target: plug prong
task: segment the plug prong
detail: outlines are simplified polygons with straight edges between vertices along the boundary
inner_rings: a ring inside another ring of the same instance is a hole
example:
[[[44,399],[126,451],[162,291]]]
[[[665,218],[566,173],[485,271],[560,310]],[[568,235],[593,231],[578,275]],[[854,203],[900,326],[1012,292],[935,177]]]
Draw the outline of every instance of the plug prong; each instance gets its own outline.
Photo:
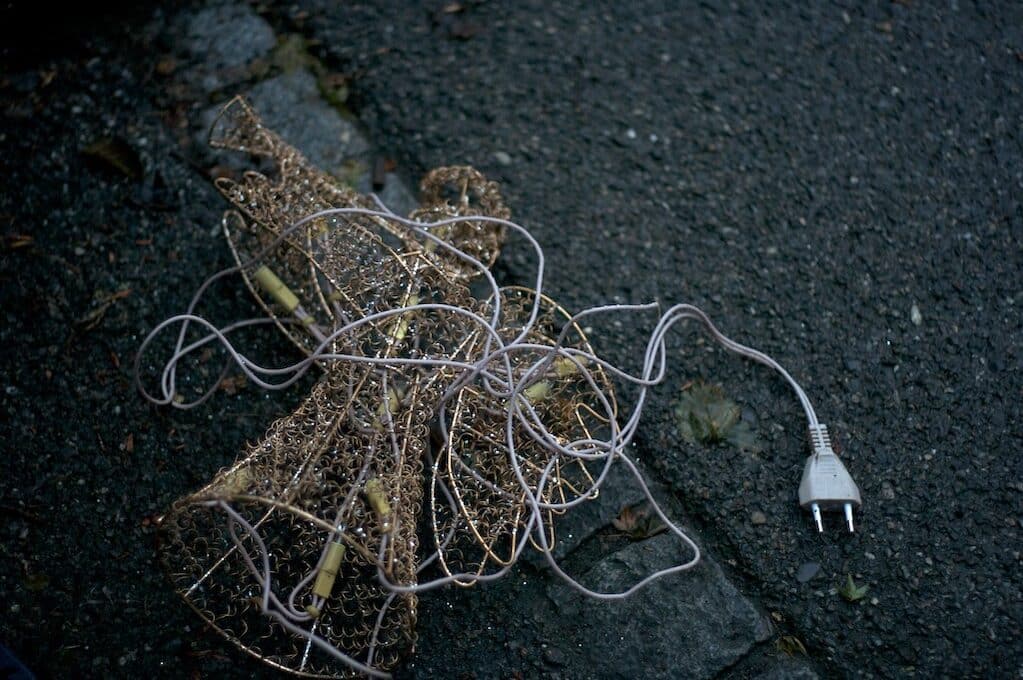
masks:
[[[823,533],[823,528],[821,512],[818,503],[811,503],[811,511],[817,527],[819,533]]]
[[[854,533],[853,509],[861,506],[861,496],[858,488],[842,462],[832,450],[824,424],[811,425],[810,431],[813,451],[806,460],[798,494],[799,505],[812,513],[819,533],[823,533],[822,512],[844,512],[848,530]]]

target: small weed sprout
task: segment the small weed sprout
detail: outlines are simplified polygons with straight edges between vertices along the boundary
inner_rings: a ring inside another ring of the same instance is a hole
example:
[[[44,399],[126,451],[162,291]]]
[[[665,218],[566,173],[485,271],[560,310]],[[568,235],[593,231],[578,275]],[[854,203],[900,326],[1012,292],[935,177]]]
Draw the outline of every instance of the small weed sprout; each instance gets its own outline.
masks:
[[[848,602],[853,603],[857,602],[863,599],[869,590],[869,585],[864,585],[858,586],[854,581],[851,574],[847,574],[847,578],[844,584],[838,590],[839,595]]]
[[[742,420],[739,406],[725,396],[723,389],[719,386],[705,383],[701,381],[689,384],[684,390],[676,408],[676,413],[680,433],[687,442],[705,445],[713,445],[727,443],[745,451],[758,451],[760,446],[755,433],[748,422]]]

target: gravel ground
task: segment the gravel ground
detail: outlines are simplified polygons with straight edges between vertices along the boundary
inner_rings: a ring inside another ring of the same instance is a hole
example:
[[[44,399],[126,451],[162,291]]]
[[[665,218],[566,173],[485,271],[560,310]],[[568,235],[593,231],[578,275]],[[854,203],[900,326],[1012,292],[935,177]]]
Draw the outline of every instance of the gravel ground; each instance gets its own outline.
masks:
[[[301,397],[298,391],[273,398],[247,391],[220,399],[209,409],[185,413],[148,408],[132,385],[132,363],[141,338],[160,320],[178,312],[204,277],[230,263],[217,227],[223,204],[204,170],[192,165],[184,93],[170,91],[156,64],[159,58],[173,53],[172,46],[143,31],[151,11],[120,12],[117,20],[87,22],[76,37],[6,49],[5,62],[12,67],[0,77],[0,169],[6,182],[0,196],[0,224],[4,240],[0,284],[4,314],[0,431],[4,452],[0,469],[0,639],[42,677],[178,677],[221,673],[238,660],[206,633],[167,587],[156,561],[153,521],[184,489],[198,485]],[[239,290],[225,288],[207,313],[250,316],[257,311]],[[130,147],[112,146],[124,165],[91,158],[82,151],[112,135]],[[287,347],[266,347],[267,356],[287,356]]]
[[[1023,114],[1023,13],[1017,4],[860,3],[822,7],[786,2],[677,8],[668,3],[458,3],[459,13],[432,12],[395,2],[333,11],[327,2],[303,2],[298,24],[320,41],[328,61],[357,75],[358,112],[376,138],[393,147],[413,173],[441,162],[471,162],[501,181],[518,218],[548,247],[550,291],[571,308],[615,301],[692,301],[704,307],[727,333],[765,349],[794,371],[829,424],[866,498],[859,535],[843,536],[835,523],[819,537],[794,502],[803,458],[803,428],[794,402],[779,379],[697,343],[696,331],[678,334],[676,372],[650,411],[641,456],[657,463],[719,555],[827,670],[838,675],[1015,675],[1023,669],[1020,542],[1023,502],[1020,395],[1023,148],[1019,131]],[[720,384],[756,415],[766,446],[760,455],[694,449],[679,442],[671,410],[679,384],[701,375]],[[624,358],[636,352],[649,325],[627,322],[599,337],[599,348]],[[834,592],[848,574],[871,588],[866,600],[852,606]],[[796,580],[798,568],[811,561],[822,566],[807,584]]]
[[[324,64],[351,78],[352,107],[409,178],[439,164],[470,162],[501,182],[513,212],[548,249],[550,294],[571,309],[612,301],[692,301],[704,307],[728,334],[766,350],[791,369],[830,426],[865,496],[859,534],[816,534],[794,500],[804,452],[800,413],[783,383],[763,370],[726,357],[688,330],[673,339],[674,370],[649,411],[638,455],[668,484],[728,574],[773,617],[779,635],[794,636],[825,676],[1013,677],[1023,672],[1020,533],[1023,523],[1020,393],[1023,121],[1023,14],[1019,7],[887,3],[818,7],[770,2],[752,9],[649,3],[432,3],[426,9],[398,2],[339,8],[307,0],[269,12],[274,25],[317,39]],[[154,560],[152,517],[201,482],[301,397],[301,389],[269,397],[250,389],[218,396],[207,408],[181,415],[145,407],[131,385],[131,364],[140,338],[229,257],[214,229],[222,204],[209,184],[187,121],[209,104],[176,84],[174,25],[147,24],[151,11],[120,12],[4,48],[0,84],[0,232],[0,298],[4,311],[0,437],[5,444],[0,473],[0,639],[42,676],[251,676],[254,668],[204,632],[164,584]],[[537,585],[529,616],[488,623],[509,593],[504,585],[424,604],[420,653],[408,676],[578,676],[556,655],[542,653],[544,591]],[[720,384],[746,411],[764,445],[759,454],[684,445],[671,412],[682,384],[699,376]],[[653,319],[599,325],[596,346],[613,358],[632,362]],[[226,288],[206,312],[225,321],[256,313],[243,290]],[[129,142],[126,167],[81,152],[111,134]],[[506,282],[529,277],[524,248],[512,247],[499,272]],[[871,587],[864,601],[848,604],[835,592],[847,575]],[[284,345],[266,345],[267,357],[290,356]],[[758,670],[751,661],[730,671],[742,677]]]

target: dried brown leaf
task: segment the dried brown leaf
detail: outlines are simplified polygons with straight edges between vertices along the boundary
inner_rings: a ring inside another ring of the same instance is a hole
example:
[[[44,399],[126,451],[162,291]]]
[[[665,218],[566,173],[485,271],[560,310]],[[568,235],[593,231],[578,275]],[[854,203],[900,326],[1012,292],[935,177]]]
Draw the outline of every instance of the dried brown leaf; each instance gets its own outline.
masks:
[[[242,374],[232,376],[228,376],[221,381],[219,387],[228,395],[233,396],[243,389],[244,389],[247,384],[247,378]]]
[[[621,509],[618,517],[612,520],[612,525],[618,530],[629,536],[633,540],[643,540],[657,535],[667,530],[667,526],[657,517],[651,514],[648,507],[638,507],[626,506]]]
[[[6,247],[12,250],[26,247],[32,245],[35,239],[32,236],[24,234],[9,234],[4,237]]]
[[[800,655],[807,656],[807,651],[803,643],[795,636],[788,635],[779,637],[776,643],[777,649],[783,653],[790,656]]]
[[[130,179],[137,180],[142,178],[144,171],[140,157],[134,148],[125,139],[118,137],[105,137],[94,142],[83,149],[82,154],[103,166],[121,173]]]

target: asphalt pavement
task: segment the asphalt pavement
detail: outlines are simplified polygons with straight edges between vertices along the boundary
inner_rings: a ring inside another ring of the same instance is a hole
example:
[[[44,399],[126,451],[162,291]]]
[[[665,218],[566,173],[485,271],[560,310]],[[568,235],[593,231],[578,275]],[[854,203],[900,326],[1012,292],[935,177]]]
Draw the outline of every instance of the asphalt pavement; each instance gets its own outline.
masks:
[[[171,413],[143,405],[130,382],[133,355],[147,329],[181,309],[202,278],[230,261],[216,225],[223,204],[208,180],[225,169],[200,144],[204,116],[235,91],[253,92],[295,133],[328,130],[305,141],[332,171],[365,184],[375,159],[394,161],[387,191],[399,203],[424,170],[468,162],[499,182],[514,216],[546,247],[548,293],[570,310],[611,302],[695,302],[729,335],[772,354],[804,386],[864,494],[855,535],[830,520],[821,536],[795,501],[806,448],[801,411],[784,381],[763,368],[724,354],[691,326],[670,336],[670,373],[648,406],[635,451],[671,509],[697,532],[710,557],[703,572],[676,577],[651,597],[612,614],[567,596],[538,563],[525,563],[509,583],[423,599],[417,654],[401,672],[405,677],[813,677],[1017,677],[1023,674],[1021,349],[1023,290],[1023,7],[1008,3],[739,4],[468,2],[347,4],[304,0],[276,6],[230,3],[130,8],[109,5],[41,30],[38,10],[18,42],[4,46],[0,83],[0,201],[3,370],[0,482],[0,640],[41,677],[250,676],[264,672],[207,633],[170,592],[154,561],[154,519],[178,496],[195,488],[300,399],[308,384],[272,397],[246,386],[220,395],[199,412]],[[696,379],[720,385],[761,443],[756,451],[686,443],[675,412],[682,387]],[[625,544],[595,531],[565,555],[568,565],[599,580],[647,567],[660,538]],[[635,367],[655,318],[651,315],[594,322],[594,346],[611,359]],[[528,282],[531,272],[527,248],[512,242],[496,269],[503,282]],[[207,312],[226,320],[253,313],[241,287],[219,291]],[[265,338],[266,357],[287,359],[289,347]],[[853,602],[841,594],[849,578],[867,591]]]

